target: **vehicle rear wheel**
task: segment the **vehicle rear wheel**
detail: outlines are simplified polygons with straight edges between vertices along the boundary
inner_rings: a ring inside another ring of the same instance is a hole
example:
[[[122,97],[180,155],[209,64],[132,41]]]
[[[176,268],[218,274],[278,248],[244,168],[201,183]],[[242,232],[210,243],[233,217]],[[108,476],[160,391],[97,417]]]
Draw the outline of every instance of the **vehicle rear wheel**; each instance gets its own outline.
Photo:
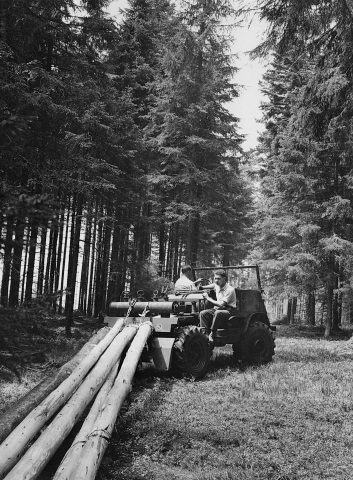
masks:
[[[233,355],[234,360],[240,360],[241,358],[241,348],[240,341],[237,342],[232,345]]]
[[[182,329],[173,345],[172,366],[173,374],[190,376],[196,379],[204,377],[209,368],[211,353],[209,342],[205,334],[200,331],[199,327],[193,326],[187,326]]]
[[[270,362],[274,354],[275,343],[274,340],[273,335],[269,327],[265,324],[261,322],[255,322],[249,325],[248,329],[244,335],[240,347],[240,355],[242,360],[248,363],[255,364],[264,364]]]

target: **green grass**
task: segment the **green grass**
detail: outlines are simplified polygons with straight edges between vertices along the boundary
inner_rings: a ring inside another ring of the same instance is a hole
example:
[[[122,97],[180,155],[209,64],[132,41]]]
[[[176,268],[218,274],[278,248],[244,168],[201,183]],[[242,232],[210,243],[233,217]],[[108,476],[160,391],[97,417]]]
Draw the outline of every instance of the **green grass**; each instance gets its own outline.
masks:
[[[338,354],[345,342],[333,342],[317,339],[279,337],[276,341],[277,346],[274,362],[266,366],[241,370],[233,363],[230,348],[216,349],[209,374],[204,380],[196,382],[172,379],[155,371],[151,366],[137,373],[133,392],[121,415],[97,478],[103,480],[114,478],[134,480],[188,480],[244,480],[352,479],[353,473],[353,391],[351,370],[350,347],[346,348],[346,355]]]

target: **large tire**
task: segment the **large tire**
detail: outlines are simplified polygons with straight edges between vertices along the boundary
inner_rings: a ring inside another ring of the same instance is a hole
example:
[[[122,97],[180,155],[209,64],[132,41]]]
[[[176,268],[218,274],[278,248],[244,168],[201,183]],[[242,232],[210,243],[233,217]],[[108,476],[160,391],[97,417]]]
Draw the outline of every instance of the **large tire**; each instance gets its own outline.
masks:
[[[255,322],[250,324],[247,331],[243,336],[239,349],[240,357],[244,362],[252,364],[265,364],[270,362],[274,354],[275,344],[272,332],[268,326],[261,322]]]
[[[172,364],[172,372],[178,376],[187,376],[199,379],[205,376],[209,368],[211,353],[210,345],[206,336],[200,331],[199,327],[193,326],[187,326],[182,329],[173,345]]]

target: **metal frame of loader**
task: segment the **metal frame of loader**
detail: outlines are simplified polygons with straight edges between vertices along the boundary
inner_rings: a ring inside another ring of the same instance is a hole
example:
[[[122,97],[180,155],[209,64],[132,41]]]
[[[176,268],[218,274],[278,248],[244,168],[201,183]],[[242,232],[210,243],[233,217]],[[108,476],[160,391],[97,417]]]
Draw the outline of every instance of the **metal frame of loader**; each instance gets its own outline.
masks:
[[[247,363],[269,363],[273,358],[275,345],[273,334],[275,327],[270,324],[262,295],[259,267],[255,265],[248,266],[208,267],[195,268],[195,272],[200,271],[214,271],[218,269],[255,269],[257,284],[257,289],[244,289],[236,288],[237,298],[237,313],[229,319],[223,327],[215,332],[214,343],[210,344],[204,330],[199,327],[199,312],[207,307],[201,292],[179,291],[157,300],[154,294],[154,301],[130,299],[130,301],[112,302],[109,308],[109,315],[105,317],[104,323],[111,327],[119,318],[124,318],[126,324],[137,324],[145,320],[147,316],[153,324],[153,332],[147,343],[141,359],[143,361],[153,360],[156,370],[167,371],[171,370],[175,375],[189,375],[195,378],[201,378],[207,373],[213,348],[219,346],[232,345],[235,358]]]

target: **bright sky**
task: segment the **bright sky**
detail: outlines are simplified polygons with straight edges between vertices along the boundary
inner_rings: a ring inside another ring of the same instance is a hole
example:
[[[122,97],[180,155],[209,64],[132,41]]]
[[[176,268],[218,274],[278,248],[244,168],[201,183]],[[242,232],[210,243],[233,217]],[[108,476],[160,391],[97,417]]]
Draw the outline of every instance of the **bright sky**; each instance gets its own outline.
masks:
[[[259,82],[266,69],[266,63],[259,60],[251,60],[247,52],[253,49],[260,43],[264,28],[258,21],[254,20],[248,25],[242,28],[237,29],[234,41],[234,53],[237,53],[239,58],[235,63],[239,70],[234,79],[236,83],[242,86],[239,97],[232,102],[228,107],[230,111],[240,119],[240,133],[246,135],[246,139],[242,147],[247,150],[256,146],[258,134],[265,129],[263,125],[257,122],[261,117],[260,104],[264,98],[260,91]],[[113,0],[107,10],[113,16],[118,16],[120,9],[127,7],[127,0]]]
[[[240,120],[241,133],[246,134],[246,139],[242,146],[246,150],[256,147],[258,134],[264,130],[264,125],[258,122],[261,118],[260,102],[267,100],[262,94],[260,90],[259,83],[267,68],[267,61],[256,59],[257,60],[250,59],[248,52],[257,46],[261,41],[264,30],[264,28],[259,22],[253,21],[250,26],[237,29],[234,44],[234,52],[238,54],[238,59],[235,64],[239,69],[235,77],[235,82],[242,86],[239,97],[235,99],[229,107],[229,110],[237,116]]]

